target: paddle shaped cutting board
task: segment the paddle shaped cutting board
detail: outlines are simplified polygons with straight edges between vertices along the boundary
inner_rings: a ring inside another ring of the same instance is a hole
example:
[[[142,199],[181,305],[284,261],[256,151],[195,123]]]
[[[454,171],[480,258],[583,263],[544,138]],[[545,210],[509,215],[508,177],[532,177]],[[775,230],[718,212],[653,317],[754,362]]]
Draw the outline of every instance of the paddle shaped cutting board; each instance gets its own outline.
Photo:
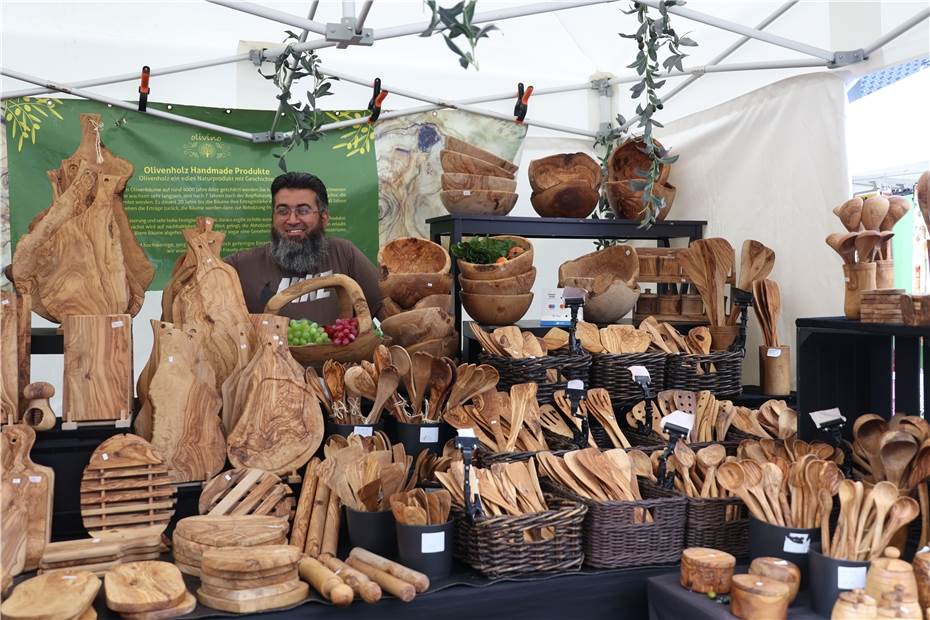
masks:
[[[50,540],[54,486],[54,472],[51,468],[35,464],[29,456],[35,440],[35,431],[24,424],[6,425],[2,432],[6,438],[5,449],[9,451],[9,467],[3,470],[3,481],[9,483],[9,488],[4,484],[4,492],[10,491],[16,495],[18,504],[24,508],[27,516],[25,570],[33,570],[37,568],[46,545]]]

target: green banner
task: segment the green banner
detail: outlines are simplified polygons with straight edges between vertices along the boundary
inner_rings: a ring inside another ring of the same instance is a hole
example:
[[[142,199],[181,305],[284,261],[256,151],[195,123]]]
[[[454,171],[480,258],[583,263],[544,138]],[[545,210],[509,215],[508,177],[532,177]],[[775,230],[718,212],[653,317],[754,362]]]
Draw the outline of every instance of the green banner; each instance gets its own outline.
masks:
[[[175,260],[186,249],[181,231],[192,227],[198,215],[215,218],[215,229],[226,233],[223,255],[267,243],[270,239],[271,209],[270,183],[281,172],[273,153],[282,151],[281,145],[259,144],[90,101],[38,99],[8,101],[5,119],[8,157],[11,238],[14,244],[27,231],[30,221],[51,203],[51,188],[45,171],[57,168],[76,148],[80,140],[79,114],[96,112],[102,116],[101,140],[116,155],[130,161],[136,168],[124,194],[124,207],[137,238],[158,270],[150,289],[161,289],[166,283]],[[286,156],[288,170],[313,172],[323,180],[328,189],[330,216],[327,234],[351,240],[375,262],[379,244],[378,175],[372,134],[367,123],[336,132],[329,132],[307,150],[297,146]],[[274,111],[237,110],[149,103],[149,107],[248,132],[269,131]],[[326,112],[329,121],[364,117],[364,112]],[[285,132],[289,127],[282,122],[277,129]]]

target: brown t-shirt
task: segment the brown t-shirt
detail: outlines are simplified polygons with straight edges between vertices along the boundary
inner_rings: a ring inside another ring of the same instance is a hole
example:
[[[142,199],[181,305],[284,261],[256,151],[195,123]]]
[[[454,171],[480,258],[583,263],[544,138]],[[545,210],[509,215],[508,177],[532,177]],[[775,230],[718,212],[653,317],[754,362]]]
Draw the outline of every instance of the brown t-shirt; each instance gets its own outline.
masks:
[[[239,252],[226,257],[225,261],[237,270],[249,313],[260,313],[273,295],[303,280],[334,274],[344,274],[355,280],[362,289],[373,317],[380,311],[382,298],[378,282],[378,271],[368,258],[349,241],[341,238],[328,237],[328,250],[322,261],[319,272],[312,274],[285,273],[272,259],[270,244]],[[333,289],[323,289],[306,294],[288,304],[279,314],[295,319],[307,318],[323,326],[331,324],[339,317],[336,293]]]

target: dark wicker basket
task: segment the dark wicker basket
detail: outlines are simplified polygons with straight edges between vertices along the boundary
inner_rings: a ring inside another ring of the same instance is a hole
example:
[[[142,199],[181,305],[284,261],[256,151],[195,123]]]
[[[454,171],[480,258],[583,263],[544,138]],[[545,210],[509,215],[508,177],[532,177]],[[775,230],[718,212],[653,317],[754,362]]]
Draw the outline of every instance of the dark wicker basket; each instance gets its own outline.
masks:
[[[727,552],[738,558],[747,557],[749,553],[748,541],[749,531],[749,512],[739,497],[719,498],[700,498],[686,497],[687,507],[687,515],[684,548],[697,547],[705,547]],[[655,493],[665,497],[681,497],[680,493],[674,490],[657,487]],[[728,512],[737,511],[737,518],[727,520]]]
[[[500,375],[498,391],[508,391],[512,385],[535,382],[538,386],[537,397],[538,404],[552,404],[554,391],[566,389],[566,382],[548,383],[546,374],[549,369],[555,369],[562,375],[569,379],[580,379],[586,383],[588,382],[592,354],[584,351],[578,354],[561,353],[557,351],[541,357],[522,359],[517,359],[489,354],[483,351],[479,354],[479,363],[489,364],[497,369]]]
[[[731,397],[740,394],[742,390],[741,373],[745,350],[715,352],[705,355],[681,354],[668,356],[666,363],[665,389],[679,389],[695,391],[709,390],[718,398]],[[700,366],[702,373],[698,374],[697,370]],[[713,364],[714,371],[710,372]]]
[[[666,362],[667,354],[661,351],[629,354],[593,354],[590,371],[589,388],[606,387],[615,407],[627,404],[634,404],[643,398],[642,389],[633,380],[628,367],[638,365],[646,367],[650,375],[650,389],[654,392],[663,391],[665,383]]]
[[[639,485],[644,500],[599,502],[579,497],[569,490],[559,486],[547,484],[554,492],[576,501],[582,502],[588,506],[588,513],[584,520],[584,551],[585,565],[597,568],[610,568],[629,567],[678,562],[683,549],[686,519],[686,498],[679,496],[668,496],[649,481],[640,478]],[[647,509],[652,515],[654,523],[634,523],[634,513],[635,509]]]
[[[531,573],[576,571],[581,567],[584,557],[582,545],[582,524],[588,509],[583,503],[546,493],[545,498],[550,510],[518,516],[503,516],[480,518],[473,522],[458,508],[454,509],[455,522],[455,556],[482,574],[491,578]],[[555,535],[547,540],[528,542],[524,539],[524,531],[552,527]]]

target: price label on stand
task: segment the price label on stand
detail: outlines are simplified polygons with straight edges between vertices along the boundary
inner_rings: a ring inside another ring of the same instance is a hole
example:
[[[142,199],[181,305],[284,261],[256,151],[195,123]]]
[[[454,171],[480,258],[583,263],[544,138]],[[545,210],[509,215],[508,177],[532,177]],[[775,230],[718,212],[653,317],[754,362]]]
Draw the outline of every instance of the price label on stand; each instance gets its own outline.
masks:
[[[661,419],[660,424],[661,427],[664,431],[668,425],[673,425],[684,430],[685,434],[690,434],[694,423],[694,415],[680,410],[676,410]]]
[[[354,433],[360,436],[365,436],[370,437],[373,433],[373,427],[369,426],[355,426],[353,430]]]
[[[809,416],[819,430],[820,429],[826,426],[831,426],[838,423],[845,423],[846,419],[841,413],[838,407],[829,409],[809,412]]]
[[[647,381],[651,379],[648,369],[644,366],[638,365],[636,366],[631,366],[627,369],[630,371],[634,381],[645,378]]]

